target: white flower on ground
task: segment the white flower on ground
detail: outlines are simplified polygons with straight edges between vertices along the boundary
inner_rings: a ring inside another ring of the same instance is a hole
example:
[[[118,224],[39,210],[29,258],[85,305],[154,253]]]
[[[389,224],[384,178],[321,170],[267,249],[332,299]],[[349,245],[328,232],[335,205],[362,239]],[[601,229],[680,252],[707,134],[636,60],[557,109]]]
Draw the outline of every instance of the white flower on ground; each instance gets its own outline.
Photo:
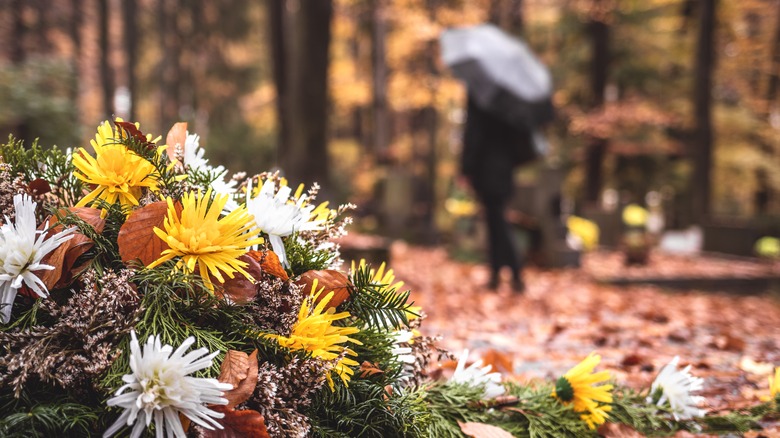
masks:
[[[247,189],[246,205],[249,212],[254,216],[257,227],[268,235],[274,252],[284,267],[289,267],[282,238],[290,235],[295,232],[316,230],[321,228],[322,220],[314,219],[312,213],[315,209],[314,205],[306,204],[306,195],[301,195],[294,203],[290,196],[292,191],[289,186],[283,185],[275,193],[275,182],[270,179],[264,182],[257,195],[253,197],[252,181],[250,180]]]
[[[392,334],[394,340],[391,352],[399,362],[406,364],[415,364],[416,358],[410,347],[402,347],[401,344],[409,344],[414,335],[412,331],[408,330],[398,330]]]
[[[483,398],[494,398],[504,394],[505,389],[501,384],[501,377],[500,373],[496,372],[491,373],[492,365],[483,366],[482,360],[479,360],[467,367],[465,365],[468,359],[469,354],[469,350],[465,349],[460,357],[455,371],[449,381],[455,383],[465,384],[472,387],[483,386],[484,388]]]
[[[652,385],[646,402],[661,406],[668,402],[671,407],[675,420],[679,421],[703,416],[705,412],[697,407],[704,399],[704,397],[692,395],[693,392],[703,389],[703,379],[690,375],[690,365],[681,370],[677,369],[680,357],[676,356],[661,370]]]
[[[190,336],[174,351],[171,345],[162,345],[159,337],[150,336],[142,350],[136,337],[135,332],[131,332],[131,343],[130,366],[132,373],[123,376],[124,384],[107,403],[108,406],[117,406],[125,409],[118,419],[104,434],[104,438],[112,436],[125,425],[130,426],[135,424],[130,437],[138,438],[153,420],[155,422],[156,437],[162,437],[166,428],[168,437],[174,436],[183,438],[186,436],[178,415],[182,414],[198,425],[210,430],[223,428],[214,418],[223,418],[224,414],[209,409],[206,404],[225,405],[229,401],[223,397],[223,392],[232,389],[232,385],[210,378],[198,378],[187,375],[195,372],[210,367],[213,359],[219,352],[210,353],[206,348],[194,350],[185,355],[186,350],[196,341]]]
[[[18,194],[13,197],[15,210],[15,223],[11,223],[9,218],[5,216],[4,223],[0,228],[0,318],[4,324],[9,322],[13,303],[20,288],[24,285],[40,297],[44,298],[48,296],[48,291],[42,280],[36,275],[34,271],[53,270],[53,266],[41,263],[42,259],[61,244],[70,239],[75,228],[66,229],[47,238],[45,231],[37,230],[35,215],[36,204],[28,195]]]
[[[231,179],[226,181],[227,171],[224,167],[220,165],[215,167],[210,165],[204,155],[206,150],[200,147],[199,142],[199,135],[187,133],[185,144],[183,148],[182,163],[188,170],[192,170],[216,176],[215,180],[210,184],[215,194],[226,194],[230,195],[229,199],[223,211],[228,213],[238,208],[239,204],[233,199],[236,189],[236,181]],[[206,191],[209,187],[201,187]]]

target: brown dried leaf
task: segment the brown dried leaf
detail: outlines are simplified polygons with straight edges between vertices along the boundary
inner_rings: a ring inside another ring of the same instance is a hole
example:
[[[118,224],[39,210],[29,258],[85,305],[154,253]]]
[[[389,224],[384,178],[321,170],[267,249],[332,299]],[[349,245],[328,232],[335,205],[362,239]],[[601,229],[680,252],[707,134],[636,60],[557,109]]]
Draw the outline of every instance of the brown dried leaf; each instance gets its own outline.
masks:
[[[171,161],[175,161],[177,159],[176,154],[176,146],[179,144],[183,151],[185,144],[187,133],[187,128],[188,124],[185,122],[179,122],[174,124],[167,134],[166,141],[167,148],[166,152]]]
[[[634,429],[629,426],[623,424],[611,423],[603,423],[598,429],[599,435],[608,438],[640,438],[645,436]]]
[[[224,429],[208,430],[201,428],[201,436],[208,438],[270,438],[264,422],[264,418],[259,412],[252,410],[240,410],[238,411],[221,406],[213,406],[213,410],[226,414],[220,421]]]
[[[257,296],[257,290],[255,283],[260,277],[262,273],[262,269],[259,263],[253,258],[246,254],[238,258],[248,264],[244,269],[254,278],[255,282],[251,281],[242,274],[236,273],[234,279],[227,278],[223,285],[222,294],[234,303],[243,304],[251,301]]]
[[[231,410],[248,399],[253,392],[257,384],[258,378],[258,366],[257,355],[258,351],[254,350],[251,355],[239,351],[229,350],[221,366],[221,371],[218,379],[220,382],[229,383],[234,386],[232,390],[225,392],[225,397],[228,401],[226,408]]]
[[[37,273],[48,289],[64,286],[68,284],[77,271],[73,266],[78,258],[89,250],[93,245],[93,241],[76,230],[71,238],[49,254],[43,259],[43,263],[53,266],[54,270],[41,271]],[[59,211],[63,216],[69,211],[77,216],[92,227],[98,233],[102,233],[105,226],[105,221],[101,216],[101,211],[97,209],[84,207],[80,208],[73,207]],[[52,235],[63,230],[63,225],[57,224],[49,230],[48,235]]]
[[[272,251],[249,251],[248,255],[262,265],[262,271],[285,281],[289,279],[289,276],[282,266],[277,255]]]
[[[48,181],[42,178],[37,178],[29,183],[28,187],[30,191],[33,196],[45,194],[51,192],[51,187]]]
[[[233,389],[226,392],[224,396],[228,399],[228,404],[224,406],[209,406],[215,411],[224,413],[225,417],[219,421],[225,429],[213,431],[202,429],[203,436],[211,438],[236,438],[240,437],[259,438],[269,438],[263,415],[253,410],[234,410],[236,406],[246,401],[252,394],[257,384],[258,378],[258,362],[257,358],[258,350],[254,350],[250,355],[236,350],[229,350],[221,366],[219,381],[233,385]]]
[[[478,438],[512,438],[513,436],[508,432],[498,427],[487,424],[474,422],[459,422],[458,423],[463,433],[469,437]]]
[[[369,362],[364,360],[360,367],[360,377],[364,378],[378,374],[382,374],[385,372],[374,363]]]
[[[495,349],[489,349],[483,353],[482,360],[484,365],[491,365],[493,372],[513,373],[513,362],[511,358],[508,354],[499,351]]]
[[[163,250],[168,248],[166,243],[153,232],[155,227],[162,228],[167,212],[167,202],[159,201],[140,208],[132,212],[120,229],[117,241],[122,261],[126,263],[133,260],[139,259],[143,265],[147,266],[159,258]],[[177,214],[180,214],[180,208],[177,204]]]
[[[317,301],[323,298],[329,292],[334,291],[333,296],[328,304],[329,307],[336,307],[349,298],[351,285],[346,274],[336,270],[311,270],[302,274],[300,278],[295,284],[304,285],[303,293],[306,295],[311,294],[313,282],[316,280],[318,284],[317,289],[324,288],[324,292],[319,296]]]

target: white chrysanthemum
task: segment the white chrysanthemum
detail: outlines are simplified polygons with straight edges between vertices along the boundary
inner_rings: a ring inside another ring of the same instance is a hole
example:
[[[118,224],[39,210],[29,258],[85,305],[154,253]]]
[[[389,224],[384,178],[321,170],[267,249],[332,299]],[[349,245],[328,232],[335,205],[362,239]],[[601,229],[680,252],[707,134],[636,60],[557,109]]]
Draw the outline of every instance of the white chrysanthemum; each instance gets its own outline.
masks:
[[[199,146],[199,135],[187,133],[182,157],[183,165],[188,169],[217,176],[211,184],[214,193],[231,195],[223,210],[226,214],[238,208],[239,204],[233,199],[236,189],[236,181],[231,179],[226,181],[227,171],[224,167],[220,165],[215,167],[210,165],[207,159],[204,157],[205,149]],[[201,187],[205,190],[208,187]]]
[[[321,228],[322,220],[313,220],[312,216],[315,206],[306,203],[306,196],[302,195],[294,202],[290,199],[291,191],[290,187],[283,185],[275,192],[275,181],[268,179],[262,186],[257,196],[252,197],[252,181],[250,180],[247,189],[246,205],[249,212],[254,216],[257,227],[268,235],[273,249],[283,266],[289,267],[282,238],[290,235],[295,232],[314,230]]]
[[[654,403],[660,407],[668,402],[671,407],[675,420],[685,420],[703,416],[705,412],[697,407],[704,399],[704,397],[692,395],[693,391],[700,391],[703,387],[703,379],[695,377],[690,374],[690,365],[681,370],[677,369],[679,357],[675,356],[661,371],[652,384],[650,394],[647,399],[648,403]]]
[[[460,357],[455,371],[450,379],[450,382],[464,384],[473,387],[484,386],[483,398],[494,398],[504,394],[505,389],[501,384],[501,377],[500,373],[496,372],[491,373],[492,365],[483,366],[482,360],[478,360],[468,367],[465,367],[470,351],[466,348]]]
[[[399,362],[407,364],[414,364],[416,360],[416,356],[412,353],[412,349],[409,347],[402,347],[401,344],[409,344],[414,335],[412,331],[408,330],[398,330],[391,335],[394,337],[393,346],[391,352]]]
[[[11,223],[9,218],[5,216],[5,222],[0,228],[0,317],[3,323],[9,323],[11,314],[12,306],[19,289],[24,285],[43,299],[48,296],[48,291],[42,280],[36,275],[34,271],[53,270],[53,266],[41,263],[42,259],[61,244],[72,237],[71,233],[75,228],[66,229],[47,238],[45,231],[37,230],[35,216],[36,203],[27,195],[18,194],[13,197],[15,210],[15,223]]]
[[[198,378],[187,375],[195,372],[210,367],[213,359],[219,352],[210,353],[205,347],[185,354],[186,350],[195,342],[193,337],[188,337],[176,351],[169,345],[162,346],[159,336],[149,337],[142,351],[134,331],[131,334],[131,344],[130,365],[132,373],[123,376],[124,384],[107,403],[108,406],[116,406],[126,409],[104,434],[104,438],[112,436],[125,425],[130,426],[135,423],[131,434],[132,438],[139,437],[153,419],[155,426],[156,436],[161,437],[166,429],[168,438],[174,436],[183,438],[186,436],[179,418],[180,413],[202,427],[211,430],[223,428],[214,418],[223,418],[224,414],[209,409],[206,404],[225,405],[229,401],[223,397],[223,392],[232,389],[232,385],[210,378]]]

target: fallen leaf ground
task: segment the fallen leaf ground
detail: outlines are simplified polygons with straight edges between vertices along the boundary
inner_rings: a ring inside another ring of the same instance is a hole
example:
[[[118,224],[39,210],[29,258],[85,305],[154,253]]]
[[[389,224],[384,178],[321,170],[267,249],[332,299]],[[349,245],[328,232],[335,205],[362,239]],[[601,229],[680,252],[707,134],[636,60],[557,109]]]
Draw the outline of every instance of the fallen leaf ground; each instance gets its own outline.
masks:
[[[466,348],[500,367],[502,362],[505,376],[522,381],[538,378],[554,379],[594,350],[603,356],[601,368],[609,369],[620,382],[638,389],[649,386],[659,369],[673,357],[679,354],[682,364],[691,364],[693,374],[704,378],[708,410],[732,409],[756,403],[761,395],[768,394],[767,376],[780,362],[780,290],[747,296],[699,291],[669,291],[650,286],[608,286],[594,281],[594,277],[623,269],[616,253],[600,252],[587,255],[580,269],[542,270],[531,267],[524,271],[526,291],[516,295],[506,283],[495,292],[486,289],[488,270],[484,265],[452,261],[443,248],[418,247],[396,242],[391,249],[391,258],[396,277],[412,290],[412,298],[429,315],[423,325],[423,333],[442,336],[441,346],[457,353]],[[635,269],[632,275],[664,273],[669,276],[718,270],[724,275],[757,275],[780,272],[779,266],[745,261],[724,263],[719,259],[700,257],[686,260],[654,254],[650,267]]]

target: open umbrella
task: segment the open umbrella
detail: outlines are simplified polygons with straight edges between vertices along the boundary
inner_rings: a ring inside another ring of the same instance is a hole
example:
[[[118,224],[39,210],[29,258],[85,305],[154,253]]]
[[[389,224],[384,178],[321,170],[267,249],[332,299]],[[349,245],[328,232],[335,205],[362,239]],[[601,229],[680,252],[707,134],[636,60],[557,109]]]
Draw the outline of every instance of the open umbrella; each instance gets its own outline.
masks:
[[[531,130],[551,120],[553,116],[553,109],[551,101],[552,91],[552,81],[550,73],[523,41],[509,35],[490,23],[471,27],[450,29],[443,32],[440,38],[443,62],[450,67],[456,76],[466,82],[470,93],[479,107],[501,119],[516,126],[523,126]]]

